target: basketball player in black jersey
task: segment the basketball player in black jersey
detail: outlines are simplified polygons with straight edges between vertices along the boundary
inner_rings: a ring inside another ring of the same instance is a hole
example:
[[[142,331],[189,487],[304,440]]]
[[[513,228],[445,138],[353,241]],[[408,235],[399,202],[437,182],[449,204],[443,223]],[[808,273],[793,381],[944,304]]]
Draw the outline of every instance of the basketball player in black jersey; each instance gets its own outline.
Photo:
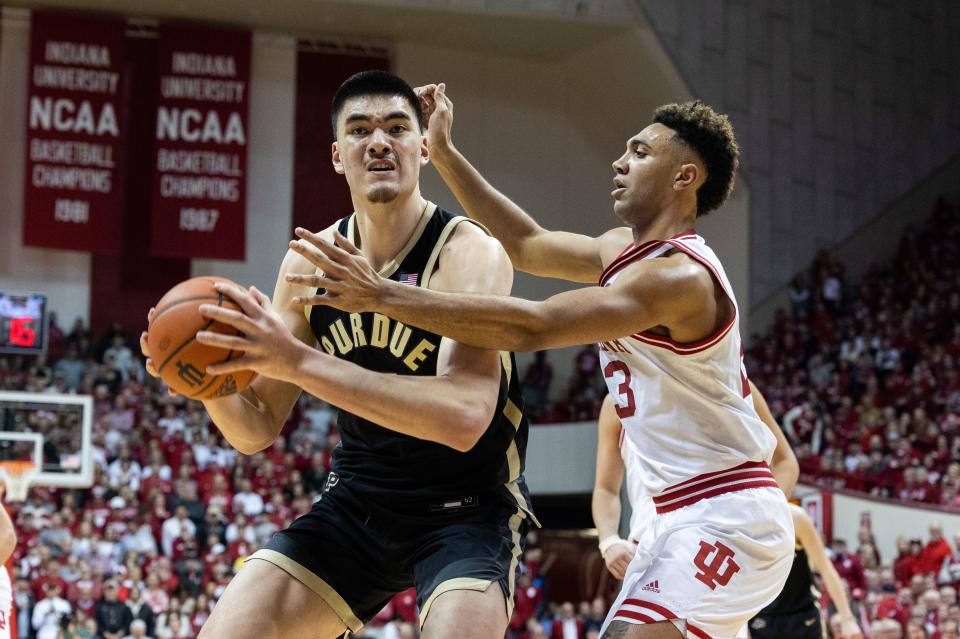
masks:
[[[818,604],[819,594],[816,589],[811,568],[820,574],[824,585],[842,620],[842,634],[839,639],[862,639],[862,633],[851,610],[841,579],[827,554],[819,533],[807,513],[798,506],[791,504],[790,508],[794,523],[797,540],[793,565],[781,594],[771,603],[757,614],[748,624],[750,639],[822,639],[824,635],[821,612]]]
[[[522,475],[527,431],[512,354],[472,348],[377,313],[346,313],[324,306],[304,307],[291,301],[317,292],[292,282],[288,275],[314,268],[293,249],[283,261],[272,301],[255,289],[221,288],[241,306],[242,313],[204,305],[204,316],[237,326],[244,338],[199,332],[198,342],[245,352],[243,358],[208,369],[216,374],[249,367],[260,375],[244,393],[204,403],[215,423],[238,450],[248,455],[268,447],[277,437],[290,410],[304,390],[339,407],[340,444],[334,452],[332,471],[315,506],[253,555],[226,590],[200,634],[202,639],[330,639],[361,628],[397,592],[415,585],[424,638],[501,639],[511,613],[515,575],[525,531],[534,520]],[[419,191],[419,171],[430,159],[418,98],[404,81],[386,72],[363,72],[343,83],[333,101],[333,165],[348,181],[355,211],[320,234],[332,241],[334,229],[350,239],[382,276],[412,286],[451,291],[509,294],[513,276],[511,263],[499,243],[470,221],[454,216],[424,199]]]

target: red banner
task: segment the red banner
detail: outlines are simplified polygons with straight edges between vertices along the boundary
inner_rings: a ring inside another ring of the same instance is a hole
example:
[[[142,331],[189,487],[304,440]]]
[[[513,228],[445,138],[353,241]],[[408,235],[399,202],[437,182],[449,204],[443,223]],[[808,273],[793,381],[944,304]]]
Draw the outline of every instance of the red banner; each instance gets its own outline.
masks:
[[[32,13],[30,50],[23,241],[26,245],[116,254],[121,243],[122,198],[121,143],[124,131],[123,83],[122,76],[125,22],[118,19],[107,19],[36,11]]]
[[[161,28],[159,35],[159,88],[157,109],[151,231],[151,251],[154,255],[170,257],[198,257],[242,260],[245,256],[246,180],[248,127],[248,98],[251,46],[251,32],[178,26]]]

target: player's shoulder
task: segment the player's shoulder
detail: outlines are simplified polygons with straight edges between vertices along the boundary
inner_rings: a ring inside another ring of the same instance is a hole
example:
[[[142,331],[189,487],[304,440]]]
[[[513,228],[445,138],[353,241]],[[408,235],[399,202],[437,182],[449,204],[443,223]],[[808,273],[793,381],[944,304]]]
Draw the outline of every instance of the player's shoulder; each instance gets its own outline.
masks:
[[[512,288],[513,268],[507,253],[498,240],[489,235],[479,226],[468,220],[462,220],[456,226],[441,248],[437,264],[437,276],[430,280],[430,289],[464,292],[481,292],[501,294],[508,294]]]
[[[632,230],[628,227],[616,227],[605,232],[596,239],[603,267],[605,268],[614,261],[631,246],[633,245],[633,235]]]
[[[492,266],[504,261],[509,265],[509,259],[500,242],[475,223],[464,218],[457,223],[441,250],[440,261],[470,263],[479,266]]]
[[[705,265],[680,250],[667,252],[662,256],[652,259],[638,261],[625,267],[623,275],[617,282],[628,286],[632,283],[641,282],[648,284],[658,284],[678,294],[712,292],[714,287],[712,275]]]

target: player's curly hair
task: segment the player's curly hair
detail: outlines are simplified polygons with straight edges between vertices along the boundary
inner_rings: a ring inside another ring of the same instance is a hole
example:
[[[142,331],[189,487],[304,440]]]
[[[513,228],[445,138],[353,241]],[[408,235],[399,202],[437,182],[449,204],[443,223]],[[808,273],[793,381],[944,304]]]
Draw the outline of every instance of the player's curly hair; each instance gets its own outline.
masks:
[[[735,174],[739,165],[739,149],[729,117],[717,112],[699,100],[668,104],[656,108],[652,120],[673,129],[677,139],[694,150],[706,165],[707,178],[697,191],[697,216],[703,216],[722,205],[733,190]]]

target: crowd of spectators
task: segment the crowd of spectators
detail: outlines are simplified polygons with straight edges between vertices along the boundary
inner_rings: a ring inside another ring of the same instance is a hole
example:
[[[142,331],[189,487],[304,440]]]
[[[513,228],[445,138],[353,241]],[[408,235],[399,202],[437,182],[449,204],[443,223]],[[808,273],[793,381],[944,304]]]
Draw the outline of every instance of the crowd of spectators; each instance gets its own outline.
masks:
[[[940,199],[927,223],[903,235],[895,260],[871,268],[855,288],[845,282],[843,265],[821,252],[808,275],[796,279],[791,288],[791,312],[780,312],[771,331],[754,339],[745,359],[748,373],[766,397],[793,446],[801,466],[802,478],[832,488],[843,488],[899,500],[960,507],[960,320],[960,220],[955,207]]]

